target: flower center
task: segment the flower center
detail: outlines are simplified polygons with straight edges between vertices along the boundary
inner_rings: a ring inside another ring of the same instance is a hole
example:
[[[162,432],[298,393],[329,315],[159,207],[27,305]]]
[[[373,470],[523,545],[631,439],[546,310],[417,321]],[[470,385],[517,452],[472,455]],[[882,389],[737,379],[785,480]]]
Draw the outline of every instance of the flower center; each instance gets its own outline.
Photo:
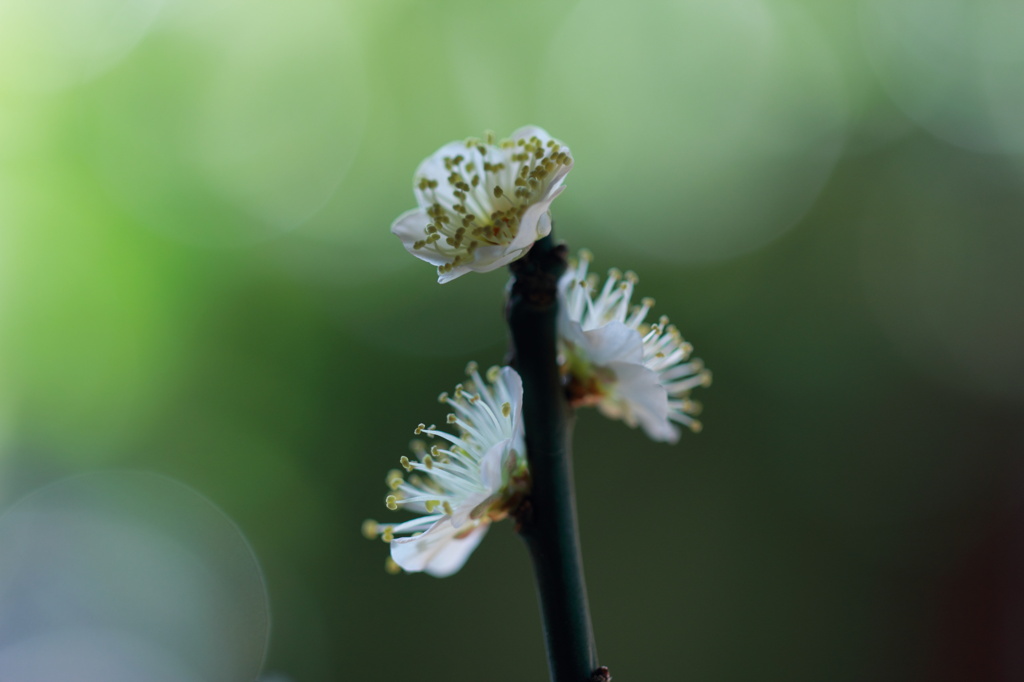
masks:
[[[558,167],[572,164],[572,159],[555,140],[543,141],[534,136],[527,139],[506,140],[496,143],[490,135],[484,140],[466,139],[464,152],[441,158],[446,175],[420,177],[416,186],[430,221],[425,230],[423,239],[414,243],[414,250],[431,250],[449,260],[439,268],[445,273],[458,265],[472,260],[475,250],[482,246],[507,246],[517,237],[523,213],[547,192],[547,180]]]

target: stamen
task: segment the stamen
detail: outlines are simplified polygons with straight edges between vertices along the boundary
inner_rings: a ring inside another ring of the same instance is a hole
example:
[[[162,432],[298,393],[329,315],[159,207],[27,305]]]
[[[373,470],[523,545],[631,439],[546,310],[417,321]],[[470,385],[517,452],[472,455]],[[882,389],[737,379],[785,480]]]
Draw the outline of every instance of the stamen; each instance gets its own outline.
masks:
[[[362,535],[367,539],[376,539],[379,533],[379,524],[375,521],[371,519],[368,519],[363,522],[361,529]]]
[[[392,491],[396,491],[404,481],[404,477],[400,471],[393,469],[388,472],[386,479],[386,484]]]

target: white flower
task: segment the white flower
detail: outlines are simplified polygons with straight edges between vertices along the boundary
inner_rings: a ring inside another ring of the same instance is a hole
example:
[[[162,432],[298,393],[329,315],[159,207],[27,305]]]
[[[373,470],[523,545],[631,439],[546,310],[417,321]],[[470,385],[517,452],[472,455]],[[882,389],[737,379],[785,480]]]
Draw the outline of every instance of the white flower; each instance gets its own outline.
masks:
[[[702,425],[693,417],[700,412],[700,405],[688,397],[692,388],[711,385],[711,374],[699,359],[689,360],[692,348],[665,316],[652,325],[644,322],[653,305],[653,299],[644,298],[639,305],[630,306],[634,287],[638,280],[635,274],[612,269],[601,288],[597,277],[587,272],[591,254],[581,250],[578,261],[572,264],[560,282],[559,334],[564,371],[569,377],[568,389],[573,403],[577,405],[595,405],[608,417],[621,420],[633,427],[640,425],[653,440],[675,442],[680,438],[675,422],[698,432]]]
[[[397,524],[364,523],[363,532],[368,537],[382,536],[390,545],[389,571],[424,571],[436,577],[445,577],[459,570],[485,534],[490,523],[508,515],[528,488],[529,481],[521,416],[523,388],[519,375],[510,368],[491,368],[483,381],[474,362],[466,368],[472,382],[456,386],[453,397],[443,392],[438,400],[455,410],[446,419],[458,431],[454,435],[420,423],[414,433],[443,441],[428,448],[425,441],[414,440],[412,446],[417,459],[402,457],[400,461],[405,471],[393,470],[387,475],[387,483],[392,492],[385,499],[386,506],[393,511],[402,508],[422,515]]]
[[[393,224],[391,230],[413,255],[436,266],[441,284],[470,271],[489,272],[515,260],[527,252],[534,242],[551,233],[549,206],[565,187],[561,184],[574,164],[569,149],[539,128],[529,126],[517,130],[510,139],[496,143],[490,134],[486,140],[471,139],[447,144],[421,163],[414,176],[414,191],[419,207],[403,214]]]

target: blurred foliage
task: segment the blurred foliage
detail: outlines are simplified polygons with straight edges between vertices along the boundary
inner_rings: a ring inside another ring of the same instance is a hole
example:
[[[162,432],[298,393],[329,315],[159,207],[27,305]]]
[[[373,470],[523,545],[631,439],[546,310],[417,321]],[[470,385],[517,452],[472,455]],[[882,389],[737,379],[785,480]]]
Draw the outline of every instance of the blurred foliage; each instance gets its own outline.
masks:
[[[392,219],[414,204],[410,179],[418,161],[448,140],[537,123],[572,147],[577,164],[554,208],[558,237],[596,252],[595,267],[631,268],[715,372],[715,386],[703,393],[705,430],[671,449],[587,411],[578,416],[576,455],[583,544],[601,659],[619,679],[770,680],[1011,680],[1024,674],[1018,639],[1024,632],[1024,512],[1020,504],[1024,374],[1024,207],[1022,2],[765,0],[519,3],[197,0],[11,0],[0,4],[0,492],[5,503],[63,474],[120,466],[172,475],[217,502],[245,531],[264,567],[275,619],[267,668],[302,682],[334,679],[539,680],[547,673],[528,560],[509,523],[497,527],[459,575],[446,580],[384,574],[385,547],[359,537],[361,519],[383,515],[384,474],[403,455],[414,424],[442,417],[434,396],[459,381],[466,360],[498,364],[504,355],[503,274],[470,275],[444,287],[387,232]]]

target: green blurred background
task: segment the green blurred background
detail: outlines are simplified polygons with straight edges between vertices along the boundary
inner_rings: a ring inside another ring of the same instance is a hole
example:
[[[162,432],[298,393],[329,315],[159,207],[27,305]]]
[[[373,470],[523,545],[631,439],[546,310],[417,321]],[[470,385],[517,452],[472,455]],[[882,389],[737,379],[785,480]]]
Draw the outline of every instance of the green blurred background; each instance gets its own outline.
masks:
[[[571,146],[577,163],[553,209],[559,238],[596,252],[595,267],[632,269],[716,374],[703,394],[705,431],[670,448],[588,411],[577,420],[576,461],[583,548],[600,657],[618,680],[1024,680],[1024,427],[1024,40],[1024,3],[1010,0],[730,0],[621,3],[608,0],[500,3],[398,0],[1,0],[0,5],[0,501],[6,506],[39,484],[76,472],[128,467],[167,473],[213,499],[244,530],[264,568],[274,619],[266,669],[294,680],[543,680],[546,668],[528,558],[510,524],[497,525],[463,570],[448,580],[384,574],[385,546],[360,537],[362,519],[383,516],[384,475],[405,452],[415,423],[441,420],[436,394],[460,380],[467,360],[495,364],[504,357],[503,272],[467,276],[441,288],[431,267],[408,256],[387,228],[413,201],[410,178],[419,161],[447,141],[536,123]]]

